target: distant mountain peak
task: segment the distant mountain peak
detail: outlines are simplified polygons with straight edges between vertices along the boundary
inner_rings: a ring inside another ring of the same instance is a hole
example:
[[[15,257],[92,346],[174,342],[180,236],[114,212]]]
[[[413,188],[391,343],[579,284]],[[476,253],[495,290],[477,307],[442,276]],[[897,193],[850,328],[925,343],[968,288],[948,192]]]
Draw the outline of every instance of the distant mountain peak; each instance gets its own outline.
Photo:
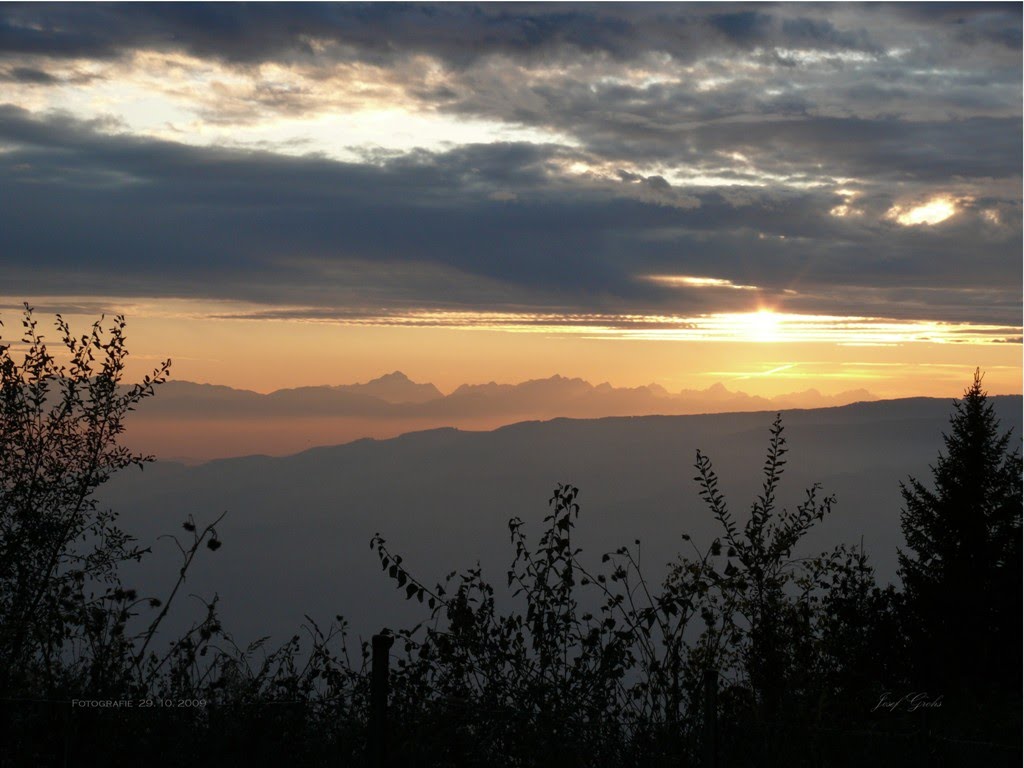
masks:
[[[390,373],[384,374],[365,383],[337,386],[335,389],[371,396],[392,404],[409,403],[421,403],[442,398],[443,394],[431,383],[416,383],[401,371],[396,370]]]
[[[367,384],[402,382],[414,383],[404,372],[396,370],[390,373],[384,374],[377,378],[370,380]]]

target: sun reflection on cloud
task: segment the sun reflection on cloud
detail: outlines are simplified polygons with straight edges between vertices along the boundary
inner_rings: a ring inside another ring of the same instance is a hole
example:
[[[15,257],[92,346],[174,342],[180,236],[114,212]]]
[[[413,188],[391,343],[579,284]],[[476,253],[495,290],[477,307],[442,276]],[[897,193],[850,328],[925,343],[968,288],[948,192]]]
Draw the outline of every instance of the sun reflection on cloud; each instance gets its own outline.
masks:
[[[642,278],[648,281],[669,286],[707,288],[724,288],[736,290],[759,290],[758,286],[737,284],[728,279],[679,275],[649,275]]]
[[[845,199],[843,203],[830,209],[830,214],[837,217],[858,216],[863,215],[864,211],[853,206],[853,202],[860,194],[858,190],[843,189],[839,189],[835,191]]]
[[[982,211],[982,217],[991,224],[997,226],[1001,226],[1003,222],[998,210],[994,209],[987,209]]]
[[[906,206],[895,205],[886,213],[886,218],[892,219],[904,226],[926,225],[931,226],[942,222],[948,219],[958,212],[960,200],[947,195],[934,197],[920,205]]]

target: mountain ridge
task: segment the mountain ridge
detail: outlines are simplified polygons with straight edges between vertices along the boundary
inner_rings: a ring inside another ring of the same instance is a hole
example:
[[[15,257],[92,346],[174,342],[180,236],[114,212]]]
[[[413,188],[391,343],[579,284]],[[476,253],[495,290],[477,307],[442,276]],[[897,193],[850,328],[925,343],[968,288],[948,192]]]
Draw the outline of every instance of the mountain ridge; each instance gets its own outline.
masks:
[[[266,394],[218,385],[173,380],[160,386],[155,397],[142,401],[129,422],[126,438],[131,448],[159,456],[174,456],[188,463],[255,453],[282,456],[317,446],[342,444],[363,437],[382,439],[441,426],[478,431],[530,420],[547,420],[559,417],[586,419],[607,417],[662,415],[670,416],[821,408],[879,400],[874,394],[861,388],[827,396],[813,389],[768,398],[730,390],[720,382],[702,390],[669,391],[657,383],[635,387],[616,387],[605,381],[596,386],[583,379],[558,375],[511,384],[503,383],[465,384],[444,395],[435,385],[415,382],[399,369],[363,383],[279,389]]]
[[[528,379],[514,383],[500,383],[493,381],[482,383],[463,383],[445,395],[434,383],[415,382],[399,369],[362,383],[310,385],[282,388],[265,393],[218,384],[194,382],[187,380],[171,380],[162,385],[160,392],[164,400],[180,398],[183,394],[224,397],[237,396],[251,401],[267,398],[283,401],[301,394],[320,396],[329,393],[339,395],[361,395],[393,405],[422,405],[433,401],[477,395],[503,395],[527,392],[549,394],[604,395],[649,397],[670,400],[681,398],[696,399],[702,396],[716,400],[731,399],[762,403],[788,402],[799,397],[812,397],[817,401],[841,404],[859,399],[876,400],[881,398],[863,388],[842,391],[833,395],[824,395],[814,388],[767,397],[729,389],[720,381],[704,389],[684,389],[674,392],[655,382],[631,387],[618,387],[606,381],[595,385],[580,377],[567,377],[557,373],[545,378]]]

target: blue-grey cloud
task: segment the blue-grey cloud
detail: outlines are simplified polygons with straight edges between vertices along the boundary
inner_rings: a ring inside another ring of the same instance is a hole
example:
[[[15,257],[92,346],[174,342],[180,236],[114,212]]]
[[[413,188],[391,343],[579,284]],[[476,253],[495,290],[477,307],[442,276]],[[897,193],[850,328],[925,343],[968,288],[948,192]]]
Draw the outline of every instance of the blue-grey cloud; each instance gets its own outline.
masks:
[[[862,203],[868,210],[863,217],[836,218],[829,211],[843,200],[829,190],[687,189],[692,205],[665,204],[667,181],[621,174],[618,181],[562,177],[550,170],[566,149],[526,144],[472,145],[441,153],[404,155],[380,164],[341,163],[324,159],[196,147],[108,134],[66,117],[40,118],[17,108],[0,108],[0,140],[10,147],[0,158],[5,183],[0,190],[0,255],[8,293],[185,296],[357,309],[373,313],[385,308],[432,308],[686,312],[749,308],[751,298],[736,291],[667,288],[641,279],[650,274],[710,275],[784,296],[791,310],[831,312],[869,305],[880,316],[981,320],[1015,324],[1019,318],[1019,219],[992,227],[976,202],[937,227],[902,227],[881,217],[895,199],[881,188]]]
[[[11,3],[0,9],[0,50],[8,53],[72,57],[113,57],[136,48],[177,50],[234,61],[255,61],[313,54],[312,39],[349,47],[349,54],[378,60],[411,52],[429,53],[461,65],[494,52],[510,55],[533,55],[568,48],[583,51],[600,51],[623,59],[652,48],[686,58],[708,45],[763,43],[838,48],[871,46],[863,30],[839,31],[828,21],[782,11],[743,10],[724,12],[703,4],[654,6],[494,4],[475,5],[429,4],[134,4],[130,6],[95,4],[85,7],[72,4],[31,5]]]
[[[620,5],[202,4],[11,4],[0,5],[0,80],[32,97],[0,108],[0,257],[6,294],[165,296],[241,299],[269,305],[306,306],[323,316],[368,316],[415,307],[585,312],[688,312],[747,308],[760,296],[791,309],[1020,324],[1021,144],[1020,4],[640,4]],[[360,161],[277,154],[301,146],[195,147],[133,135],[116,114],[87,121],[64,113],[28,111],[25,104],[78,78],[117,77],[139,52],[183,52],[252,79],[252,90],[197,99],[192,107],[198,120],[229,126],[271,116],[298,117],[326,108],[302,82],[281,90],[259,81],[259,64],[278,61],[302,78],[330,77],[334,63],[369,62],[400,88],[414,111],[537,129],[544,140],[452,146],[444,151],[363,151]],[[940,194],[957,199],[957,214],[935,226],[900,226],[888,212]],[[702,275],[759,287],[760,293],[658,284],[647,276]],[[422,76],[416,56],[440,63],[440,81]]]

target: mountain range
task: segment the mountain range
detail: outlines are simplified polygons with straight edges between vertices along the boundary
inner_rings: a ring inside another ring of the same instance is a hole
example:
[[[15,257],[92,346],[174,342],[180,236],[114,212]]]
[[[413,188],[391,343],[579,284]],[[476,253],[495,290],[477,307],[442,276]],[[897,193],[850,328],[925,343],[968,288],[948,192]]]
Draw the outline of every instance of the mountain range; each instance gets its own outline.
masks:
[[[826,397],[815,389],[769,398],[729,390],[719,383],[703,390],[669,391],[656,383],[627,389],[558,375],[511,384],[465,384],[444,395],[434,384],[414,382],[399,370],[364,383],[282,389],[267,394],[221,386],[173,380],[159,387],[157,396],[143,402],[131,419],[129,438],[136,446],[156,455],[193,462],[244,454],[286,455],[312,446],[336,444],[363,437],[386,438],[412,431],[449,426],[470,429],[491,429],[518,421],[561,417],[590,418],[613,416],[670,415],[825,407],[878,399],[863,388]]]

